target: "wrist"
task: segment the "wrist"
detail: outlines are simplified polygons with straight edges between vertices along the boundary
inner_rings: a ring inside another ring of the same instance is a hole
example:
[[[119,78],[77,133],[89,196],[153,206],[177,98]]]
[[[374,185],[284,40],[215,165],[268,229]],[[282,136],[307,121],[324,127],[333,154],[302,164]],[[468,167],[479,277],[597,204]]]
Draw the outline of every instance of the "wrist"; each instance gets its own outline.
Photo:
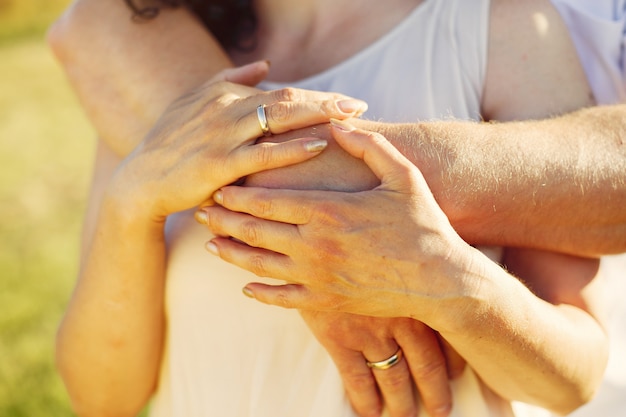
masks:
[[[445,291],[436,297],[429,296],[433,302],[425,311],[427,315],[422,321],[447,337],[460,334],[468,334],[485,323],[485,317],[491,316],[496,306],[493,301],[502,295],[498,293],[502,287],[501,269],[478,250],[464,242],[451,250],[446,257],[439,262],[442,267],[434,283],[441,282],[447,283]]]
[[[149,191],[143,184],[118,171],[111,180],[103,196],[101,207],[101,216],[105,219],[110,219],[123,228],[137,228],[147,231],[151,230],[161,233],[163,229],[167,215],[159,212],[153,198],[155,194]]]

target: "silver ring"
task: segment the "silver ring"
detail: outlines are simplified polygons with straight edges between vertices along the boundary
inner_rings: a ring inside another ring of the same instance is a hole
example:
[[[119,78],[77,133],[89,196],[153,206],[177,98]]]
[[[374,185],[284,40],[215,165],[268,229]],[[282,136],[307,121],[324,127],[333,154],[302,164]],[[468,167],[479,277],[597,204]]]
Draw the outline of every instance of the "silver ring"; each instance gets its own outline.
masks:
[[[380,361],[374,362],[366,361],[367,366],[372,369],[386,370],[394,366],[399,363],[403,356],[402,348],[401,350],[400,346],[397,351],[393,355],[387,359]]]
[[[265,110],[266,106],[265,104],[262,104],[257,107],[257,116],[262,133],[265,136],[269,136],[272,134],[271,133],[267,119]]]

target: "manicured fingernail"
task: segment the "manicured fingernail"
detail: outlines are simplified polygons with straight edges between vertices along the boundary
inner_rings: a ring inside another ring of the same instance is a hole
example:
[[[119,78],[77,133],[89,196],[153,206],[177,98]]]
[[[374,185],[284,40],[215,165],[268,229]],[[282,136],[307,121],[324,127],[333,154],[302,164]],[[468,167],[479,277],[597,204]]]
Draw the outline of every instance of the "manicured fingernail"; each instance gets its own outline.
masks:
[[[207,251],[214,255],[219,256],[219,250],[217,246],[211,241],[207,241],[209,242],[206,242],[205,247]]]
[[[202,210],[199,210],[194,213],[194,217],[195,219],[198,223],[206,225],[208,222],[208,216],[206,212]]]
[[[223,204],[223,192],[220,190],[219,190],[215,192],[213,196],[213,200],[220,205]]]
[[[243,287],[242,289],[242,293],[246,296],[253,299],[255,298],[254,292],[250,289],[247,287]]]
[[[330,122],[332,126],[343,131],[350,132],[356,129],[355,128],[352,124],[351,124],[345,121],[340,120],[336,119],[331,119]]]
[[[340,110],[345,113],[350,114],[356,113],[358,112],[362,113],[366,111],[368,107],[364,101],[353,99],[346,99],[337,101],[337,105]]]
[[[309,152],[311,153],[320,152],[326,148],[328,144],[329,143],[325,140],[312,140],[314,141],[306,142],[305,145],[305,149]]]

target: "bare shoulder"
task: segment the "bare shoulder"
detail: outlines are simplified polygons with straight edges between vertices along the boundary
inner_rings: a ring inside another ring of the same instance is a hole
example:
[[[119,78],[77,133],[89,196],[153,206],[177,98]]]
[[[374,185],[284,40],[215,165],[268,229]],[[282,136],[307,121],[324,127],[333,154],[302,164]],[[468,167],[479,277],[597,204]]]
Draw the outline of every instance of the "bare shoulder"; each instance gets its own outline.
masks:
[[[488,62],[482,106],[484,118],[494,120],[507,120],[537,118],[560,114],[593,104],[592,94],[567,28],[560,16],[549,0],[492,0],[489,34]]]

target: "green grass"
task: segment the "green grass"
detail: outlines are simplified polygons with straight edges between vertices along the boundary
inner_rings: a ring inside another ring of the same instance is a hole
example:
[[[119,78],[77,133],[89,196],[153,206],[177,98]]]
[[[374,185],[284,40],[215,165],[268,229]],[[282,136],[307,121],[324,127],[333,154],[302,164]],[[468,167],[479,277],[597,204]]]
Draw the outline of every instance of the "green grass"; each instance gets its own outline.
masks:
[[[86,121],[60,70],[41,39],[28,36],[0,43],[0,333],[0,417],[72,416],[64,389],[53,367],[53,351],[54,335],[75,279],[79,231],[89,177],[95,135]]]
[[[95,134],[81,110],[62,73],[43,40],[46,29],[72,0],[0,0],[0,417],[64,417],[73,415],[65,389],[54,367],[54,340],[57,327],[71,293],[76,278],[80,230],[91,171]]]
[[[41,36],[50,23],[70,2],[70,0],[0,0],[0,43],[5,43],[10,42],[17,38]]]

